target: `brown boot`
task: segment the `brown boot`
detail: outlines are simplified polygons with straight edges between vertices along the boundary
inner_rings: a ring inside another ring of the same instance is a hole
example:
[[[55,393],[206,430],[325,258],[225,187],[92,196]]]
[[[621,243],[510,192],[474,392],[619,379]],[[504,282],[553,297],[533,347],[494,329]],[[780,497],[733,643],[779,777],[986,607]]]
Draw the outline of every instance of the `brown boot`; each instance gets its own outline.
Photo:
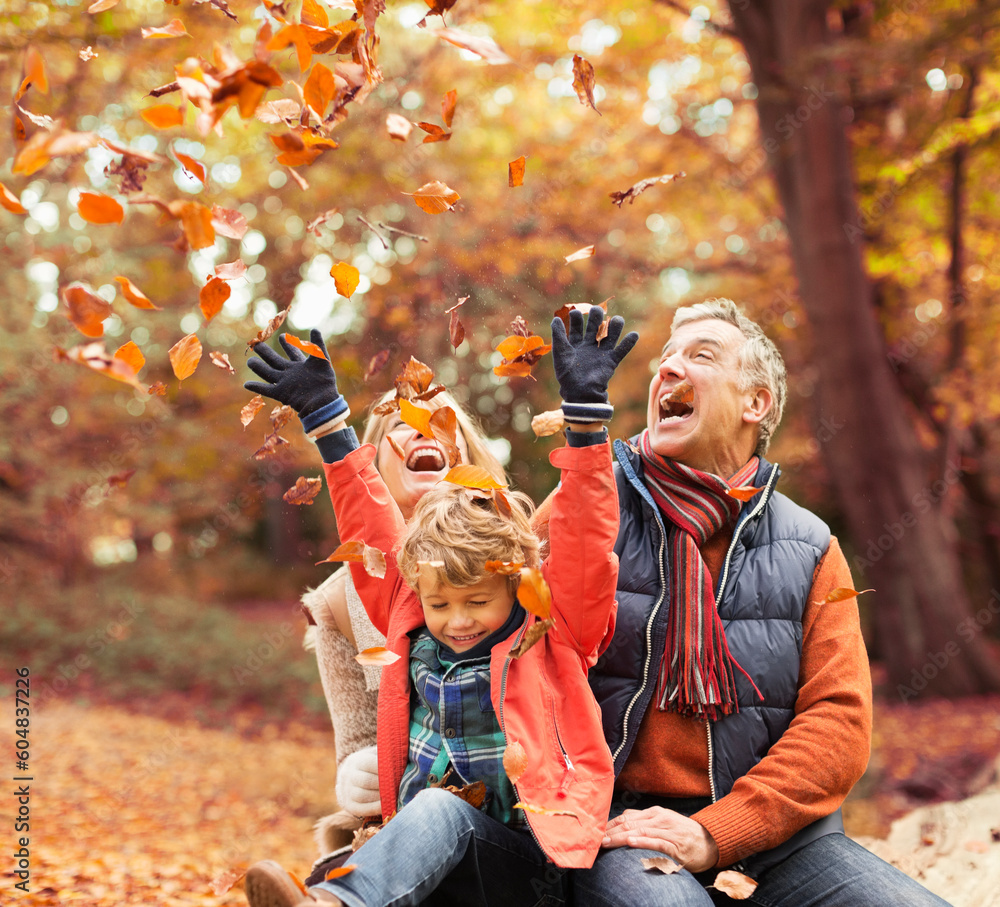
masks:
[[[316,907],[316,905],[330,905],[330,907],[343,907],[342,902],[333,894],[321,889],[312,888],[305,894],[290,874],[274,861],[266,860],[255,864],[247,871],[244,883],[244,890],[250,907]]]

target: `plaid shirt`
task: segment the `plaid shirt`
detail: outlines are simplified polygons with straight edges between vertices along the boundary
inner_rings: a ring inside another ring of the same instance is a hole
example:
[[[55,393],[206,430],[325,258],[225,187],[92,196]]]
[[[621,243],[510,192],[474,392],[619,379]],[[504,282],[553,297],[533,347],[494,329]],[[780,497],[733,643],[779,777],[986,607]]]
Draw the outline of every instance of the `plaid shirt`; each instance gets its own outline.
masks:
[[[443,659],[437,642],[424,627],[412,641],[409,668],[414,700],[411,704],[408,763],[400,783],[398,803],[400,809],[425,787],[439,784],[449,768],[454,769],[448,784],[459,786],[481,780],[487,786],[487,796],[482,809],[489,816],[506,825],[524,825],[523,810],[512,810],[517,796],[502,764],[505,742],[490,696],[490,656],[453,663]]]

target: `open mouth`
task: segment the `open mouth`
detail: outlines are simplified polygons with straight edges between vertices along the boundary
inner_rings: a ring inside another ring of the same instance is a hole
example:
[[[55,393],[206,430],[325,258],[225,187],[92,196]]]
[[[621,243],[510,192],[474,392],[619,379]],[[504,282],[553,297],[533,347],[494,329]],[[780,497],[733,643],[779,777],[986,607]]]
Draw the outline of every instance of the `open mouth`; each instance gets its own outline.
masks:
[[[671,419],[681,419],[693,414],[693,406],[688,402],[684,402],[680,400],[672,399],[673,393],[661,397],[659,401],[659,420],[663,421]]]
[[[406,469],[417,472],[438,472],[444,469],[447,464],[443,453],[435,446],[428,445],[415,448],[406,459]]]

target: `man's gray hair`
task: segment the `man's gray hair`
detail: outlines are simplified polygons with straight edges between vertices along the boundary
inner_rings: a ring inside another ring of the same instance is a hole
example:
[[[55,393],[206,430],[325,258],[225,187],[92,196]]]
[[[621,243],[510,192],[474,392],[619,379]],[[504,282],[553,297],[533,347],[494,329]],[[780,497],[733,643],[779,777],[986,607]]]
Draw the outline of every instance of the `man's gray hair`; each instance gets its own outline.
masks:
[[[759,325],[745,315],[735,302],[726,298],[715,298],[690,306],[677,308],[671,327],[672,331],[685,324],[706,319],[717,319],[733,325],[739,329],[745,339],[739,353],[739,389],[743,391],[764,387],[772,394],[773,405],[759,424],[759,433],[754,453],[760,457],[766,452],[773,434],[780,422],[787,394],[787,372],[781,355],[774,343],[765,334]]]

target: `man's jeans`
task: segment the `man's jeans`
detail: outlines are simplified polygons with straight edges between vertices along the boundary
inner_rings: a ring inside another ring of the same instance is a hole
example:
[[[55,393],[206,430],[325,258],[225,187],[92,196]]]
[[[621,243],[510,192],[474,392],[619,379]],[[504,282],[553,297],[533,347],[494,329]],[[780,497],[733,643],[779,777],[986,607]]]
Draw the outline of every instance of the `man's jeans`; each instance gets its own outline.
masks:
[[[565,903],[566,873],[549,863],[528,829],[513,829],[494,820],[448,791],[428,788],[422,791],[346,862],[357,867],[346,876],[314,886],[332,892],[350,907],[381,907],[385,905],[468,905],[474,907],[558,907]]]
[[[755,891],[748,900],[738,902],[712,889],[705,890],[717,873],[713,870],[695,876],[685,870],[669,875],[643,869],[639,861],[644,857],[663,856],[655,851],[625,848],[602,851],[591,870],[573,870],[573,904],[582,907],[708,907],[715,905],[751,904],[766,907],[948,907],[947,903],[892,866],[838,832],[817,839],[762,875]],[[624,810],[613,809],[613,817]]]

